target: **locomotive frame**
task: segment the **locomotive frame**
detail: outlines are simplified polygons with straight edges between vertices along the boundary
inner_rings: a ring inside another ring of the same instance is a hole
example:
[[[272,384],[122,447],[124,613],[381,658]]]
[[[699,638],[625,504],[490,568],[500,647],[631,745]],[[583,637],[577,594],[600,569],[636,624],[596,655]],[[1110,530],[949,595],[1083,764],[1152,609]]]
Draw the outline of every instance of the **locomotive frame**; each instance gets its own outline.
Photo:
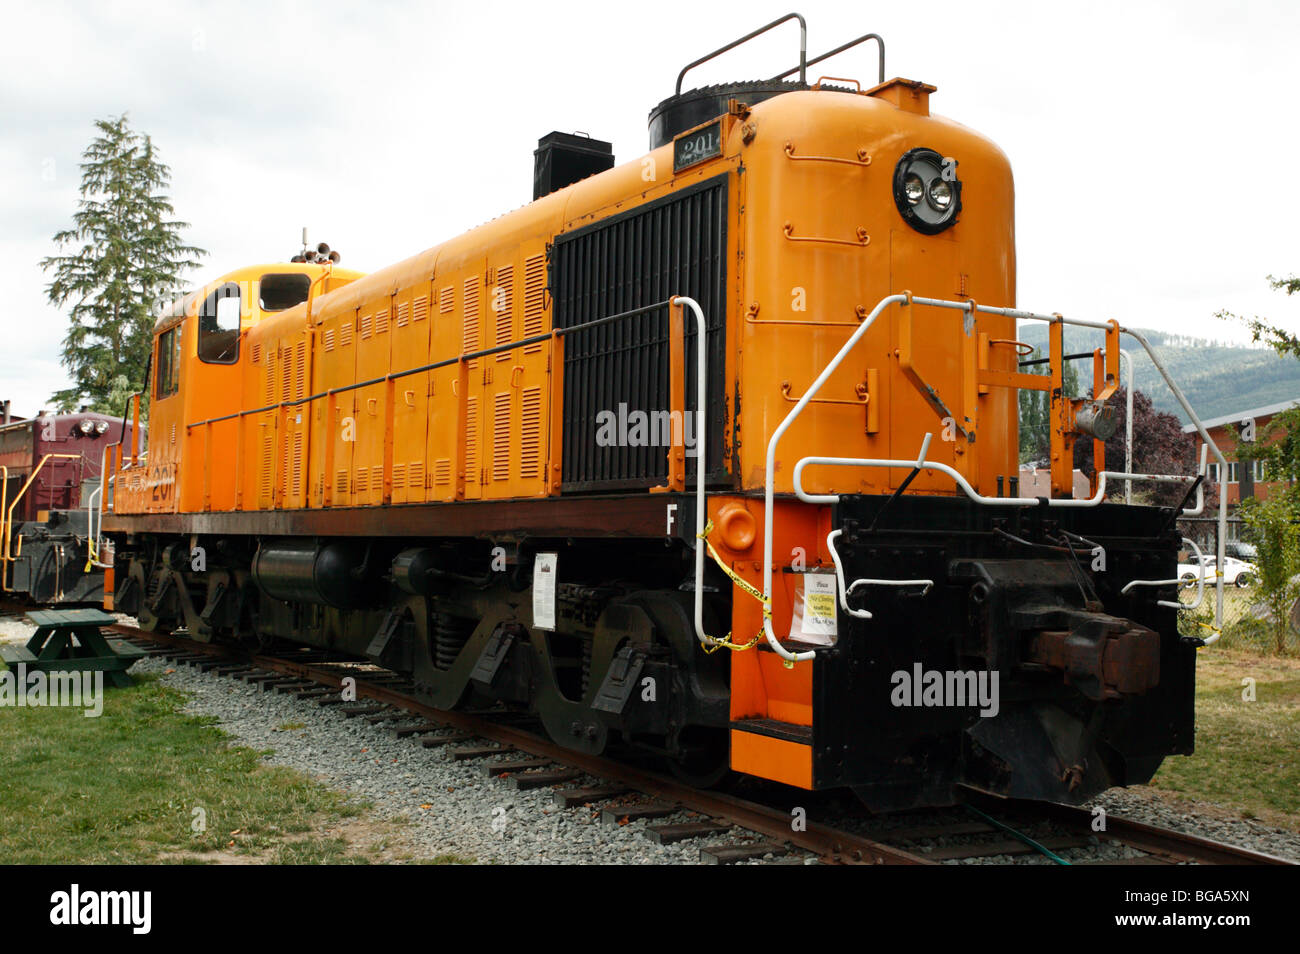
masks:
[[[1118,325],[1015,310],[1013,196],[1009,162],[987,139],[929,113],[930,85],[896,78],[866,90],[807,79],[803,44],[799,81],[738,84],[673,96],[653,112],[651,153],[572,184],[479,228],[370,276],[312,263],[250,266],[181,299],[156,326],[157,370],[171,354],[181,380],[169,391],[156,369],[147,456],[136,441],[109,456],[116,492],[103,528],[117,543],[115,606],[150,627],[185,627],[195,638],[282,638],[353,653],[410,675],[434,706],[489,700],[535,710],[554,739],[587,753],[621,742],[664,755],[678,772],[705,785],[732,770],[808,789],[849,786],[876,809],[949,802],[963,783],[1014,795],[1076,802],[1108,786],[1148,780],[1166,754],[1191,751],[1195,647],[1177,635],[1174,519],[1200,490],[1205,475],[1107,473],[1101,448],[1123,332],[1144,339]],[[1048,389],[1052,407],[1052,499],[1018,496],[1016,389]],[[1000,715],[963,703],[909,709],[891,683],[907,664],[942,673],[983,672],[1005,688]],[[1062,387],[1064,324],[1093,328],[1105,338],[1094,354],[1094,398],[1071,398]],[[1107,481],[1179,481],[1189,490],[1177,509],[1104,503]],[[1051,376],[1024,375],[1017,364],[1016,320],[1050,322]],[[1092,499],[1070,500],[1072,443],[1092,437],[1098,452]],[[277,311],[265,308],[262,283],[303,275],[303,301]],[[221,327],[228,300],[240,301],[238,324]],[[830,576],[831,604],[811,595]],[[1079,560],[1100,549],[1104,571]]]

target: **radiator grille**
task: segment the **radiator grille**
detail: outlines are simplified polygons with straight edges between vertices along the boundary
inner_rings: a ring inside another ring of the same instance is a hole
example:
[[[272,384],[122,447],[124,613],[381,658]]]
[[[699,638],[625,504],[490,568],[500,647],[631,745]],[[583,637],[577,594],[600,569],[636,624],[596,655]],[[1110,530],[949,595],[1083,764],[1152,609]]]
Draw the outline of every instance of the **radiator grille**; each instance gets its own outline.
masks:
[[[695,298],[703,308],[709,328],[708,475],[713,480],[724,479],[723,428],[729,417],[723,376],[726,272],[727,181],[724,175],[635,210],[557,238],[552,257],[553,325],[566,328],[661,301],[676,293]],[[630,422],[632,412],[662,415],[670,409],[668,317],[666,309],[565,336],[562,491],[633,489],[661,484],[666,480],[668,445],[657,443],[663,428],[648,428],[649,446],[628,446],[640,435],[620,432],[619,419]],[[686,410],[696,408],[695,341],[693,316],[686,317]],[[615,445],[603,447],[597,439],[601,424],[611,421],[602,411],[614,415]],[[687,457],[688,474],[694,475],[695,458]]]

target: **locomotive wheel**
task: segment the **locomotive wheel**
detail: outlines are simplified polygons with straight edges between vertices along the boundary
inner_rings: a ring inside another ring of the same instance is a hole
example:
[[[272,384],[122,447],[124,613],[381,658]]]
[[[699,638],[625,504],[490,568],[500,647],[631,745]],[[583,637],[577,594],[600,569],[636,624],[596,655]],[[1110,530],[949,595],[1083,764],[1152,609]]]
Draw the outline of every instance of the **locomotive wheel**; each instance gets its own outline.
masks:
[[[716,787],[730,775],[729,760],[729,742],[727,730],[719,728],[691,726],[682,730],[677,739],[678,756],[669,760],[669,768],[674,777],[695,788],[706,789]]]
[[[658,591],[642,591],[630,595],[626,600],[643,608],[655,624],[655,639],[670,647],[681,665],[688,671],[693,667],[695,687],[725,697],[728,691],[728,662],[723,654],[703,657],[694,631],[693,608],[689,594]],[[674,754],[668,757],[668,768],[674,776],[694,787],[711,789],[729,776],[729,736],[727,727],[694,724],[681,727],[669,741]],[[719,625],[710,608],[706,607],[706,627]]]

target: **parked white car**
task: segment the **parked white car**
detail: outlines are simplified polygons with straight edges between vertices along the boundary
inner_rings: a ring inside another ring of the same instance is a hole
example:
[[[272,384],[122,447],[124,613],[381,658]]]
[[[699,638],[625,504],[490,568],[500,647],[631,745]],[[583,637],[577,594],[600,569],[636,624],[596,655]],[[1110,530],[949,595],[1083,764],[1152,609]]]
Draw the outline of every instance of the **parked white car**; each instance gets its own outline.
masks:
[[[1259,576],[1258,568],[1254,564],[1232,557],[1224,557],[1224,583],[1244,588],[1253,585]],[[1183,563],[1178,565],[1178,577],[1184,587],[1191,587],[1195,585],[1198,574],[1203,573],[1206,586],[1212,586],[1215,581],[1216,556],[1211,555],[1202,556],[1201,568],[1194,563]]]

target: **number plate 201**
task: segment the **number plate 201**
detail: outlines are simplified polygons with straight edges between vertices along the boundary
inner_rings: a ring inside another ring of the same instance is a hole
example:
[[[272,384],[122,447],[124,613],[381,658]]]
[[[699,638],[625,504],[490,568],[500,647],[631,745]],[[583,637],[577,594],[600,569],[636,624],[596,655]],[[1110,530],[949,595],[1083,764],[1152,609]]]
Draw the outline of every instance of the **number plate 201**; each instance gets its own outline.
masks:
[[[720,120],[681,136],[674,141],[674,173],[720,155],[722,151],[721,120]]]

